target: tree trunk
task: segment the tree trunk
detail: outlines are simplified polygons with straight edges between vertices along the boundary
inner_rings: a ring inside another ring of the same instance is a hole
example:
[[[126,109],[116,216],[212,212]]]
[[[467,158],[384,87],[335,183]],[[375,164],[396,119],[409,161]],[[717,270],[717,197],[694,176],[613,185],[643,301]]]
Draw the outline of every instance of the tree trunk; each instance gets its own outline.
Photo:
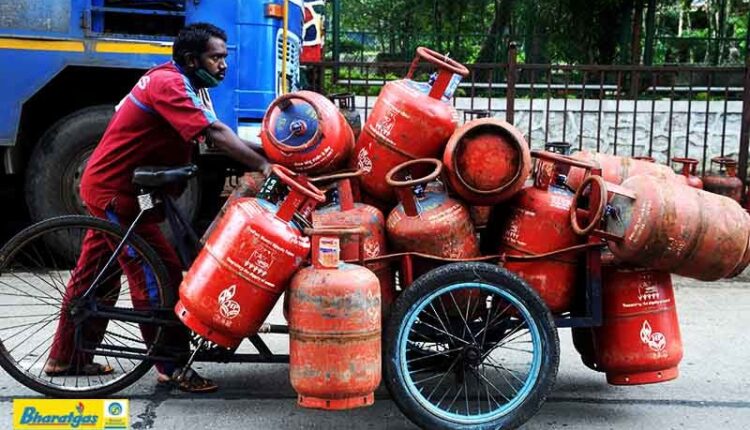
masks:
[[[644,54],[643,53],[644,60],[644,64],[649,66],[653,64],[653,60],[655,37],[655,18],[656,0],[648,0],[646,16],[646,34]]]
[[[641,64],[641,44],[642,22],[644,0],[635,0],[632,30],[631,53],[631,63],[635,65]]]
[[[516,0],[494,0],[495,9],[492,23],[482,44],[477,59],[477,63],[492,63],[498,60],[501,49],[500,43],[506,30],[509,26],[512,15],[513,7]]]

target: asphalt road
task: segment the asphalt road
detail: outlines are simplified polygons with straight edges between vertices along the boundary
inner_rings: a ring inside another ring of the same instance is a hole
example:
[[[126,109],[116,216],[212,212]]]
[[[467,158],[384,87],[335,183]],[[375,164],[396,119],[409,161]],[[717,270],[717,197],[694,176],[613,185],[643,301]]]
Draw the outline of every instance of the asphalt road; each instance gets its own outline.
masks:
[[[572,345],[569,329],[560,330],[562,352],[558,377],[554,391],[541,410],[524,428],[531,429],[692,429],[720,428],[724,430],[747,429],[750,423],[750,282],[701,283],[683,279],[674,279],[684,347],[684,357],[680,366],[680,377],[674,381],[655,385],[620,387],[607,385],[604,376],[583,367]],[[388,397],[387,391],[382,387],[378,390],[375,405],[368,408],[339,412],[330,412],[301,409],[296,406],[294,393],[289,383],[287,365],[210,364],[202,363],[197,366],[201,373],[221,383],[220,392],[207,395],[192,395],[155,388],[153,373],[119,395],[131,399],[131,428],[136,429],[347,429],[354,428],[401,429],[415,428]],[[12,398],[38,396],[14,381],[4,372],[0,370],[0,429],[11,428]],[[276,352],[284,352],[287,348],[286,337],[269,334],[269,343]],[[277,310],[273,318],[281,318]]]

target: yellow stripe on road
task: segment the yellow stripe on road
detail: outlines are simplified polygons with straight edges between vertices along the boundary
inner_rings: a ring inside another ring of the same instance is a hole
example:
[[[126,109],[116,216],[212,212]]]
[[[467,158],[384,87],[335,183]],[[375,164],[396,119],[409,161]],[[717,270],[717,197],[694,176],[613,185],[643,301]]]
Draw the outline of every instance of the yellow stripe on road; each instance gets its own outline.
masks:
[[[0,38],[0,49],[11,49],[28,50],[51,51],[78,52],[85,52],[84,42],[80,41],[35,40],[31,39],[7,38]]]
[[[111,42],[95,42],[94,52],[105,53],[141,54],[157,54],[172,55],[172,44],[165,44],[144,43],[130,42]]]

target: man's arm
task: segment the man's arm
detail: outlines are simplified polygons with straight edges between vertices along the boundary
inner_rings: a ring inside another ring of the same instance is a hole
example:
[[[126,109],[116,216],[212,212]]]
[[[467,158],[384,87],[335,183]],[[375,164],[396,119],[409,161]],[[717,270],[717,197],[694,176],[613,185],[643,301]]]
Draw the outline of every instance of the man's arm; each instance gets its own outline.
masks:
[[[228,126],[217,120],[212,123],[206,130],[208,139],[214,144],[236,160],[244,164],[254,171],[260,171],[266,175],[270,174],[271,166],[267,159],[252,149],[235,134]]]

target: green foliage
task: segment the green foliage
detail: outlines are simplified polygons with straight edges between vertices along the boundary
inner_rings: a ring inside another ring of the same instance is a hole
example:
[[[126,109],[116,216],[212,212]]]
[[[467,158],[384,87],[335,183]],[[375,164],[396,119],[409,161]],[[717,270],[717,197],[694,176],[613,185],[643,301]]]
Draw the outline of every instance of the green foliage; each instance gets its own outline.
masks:
[[[519,62],[577,64],[630,62],[634,11],[640,10],[640,47],[645,45],[647,0],[341,0],[341,29],[352,37],[342,37],[342,52],[362,54],[370,60],[379,55],[390,60],[410,61],[417,46],[427,46],[466,63],[483,62],[506,62],[508,42],[519,42]],[[736,60],[738,49],[744,56],[748,21],[747,4],[739,0],[706,0],[703,8],[694,8],[692,0],[657,0],[653,50],[654,62],[703,62],[711,59],[716,50],[722,50],[719,61],[724,63]],[[726,25],[723,34],[727,42],[717,46],[717,10],[722,3],[727,5]]]

